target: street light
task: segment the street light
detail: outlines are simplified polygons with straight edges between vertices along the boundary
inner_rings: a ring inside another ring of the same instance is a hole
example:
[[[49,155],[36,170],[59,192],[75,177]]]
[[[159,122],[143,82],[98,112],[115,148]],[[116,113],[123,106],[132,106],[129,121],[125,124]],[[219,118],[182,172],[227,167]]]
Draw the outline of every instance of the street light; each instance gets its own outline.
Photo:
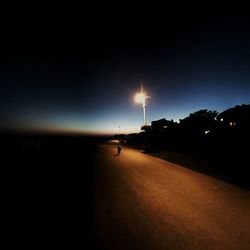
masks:
[[[139,104],[142,104],[143,111],[144,117],[144,126],[147,126],[146,115],[146,99],[150,97],[148,95],[147,97],[143,89],[143,85],[141,85],[141,92],[137,93],[135,96],[135,102]]]

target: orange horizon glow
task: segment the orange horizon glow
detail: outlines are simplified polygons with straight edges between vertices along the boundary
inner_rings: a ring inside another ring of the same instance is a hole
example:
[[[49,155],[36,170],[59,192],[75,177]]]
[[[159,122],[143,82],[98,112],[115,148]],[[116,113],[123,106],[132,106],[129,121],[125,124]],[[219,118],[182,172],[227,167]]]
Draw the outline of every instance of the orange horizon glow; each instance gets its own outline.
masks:
[[[9,128],[8,131],[18,132],[22,133],[47,134],[53,134],[72,135],[92,136],[112,136],[119,133],[117,131],[109,130],[92,131],[88,130],[84,130],[64,128],[23,128],[25,127],[13,128]],[[140,132],[140,130],[129,130],[127,131],[121,131],[121,134],[125,134],[136,133]]]

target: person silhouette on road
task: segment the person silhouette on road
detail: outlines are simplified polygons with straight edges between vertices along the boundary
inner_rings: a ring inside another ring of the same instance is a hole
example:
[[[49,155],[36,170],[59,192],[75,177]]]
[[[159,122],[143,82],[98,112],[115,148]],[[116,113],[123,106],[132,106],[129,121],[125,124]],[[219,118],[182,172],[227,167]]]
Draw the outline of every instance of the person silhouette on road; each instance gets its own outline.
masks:
[[[118,153],[116,154],[120,155],[122,148],[121,149],[120,145],[117,146]]]

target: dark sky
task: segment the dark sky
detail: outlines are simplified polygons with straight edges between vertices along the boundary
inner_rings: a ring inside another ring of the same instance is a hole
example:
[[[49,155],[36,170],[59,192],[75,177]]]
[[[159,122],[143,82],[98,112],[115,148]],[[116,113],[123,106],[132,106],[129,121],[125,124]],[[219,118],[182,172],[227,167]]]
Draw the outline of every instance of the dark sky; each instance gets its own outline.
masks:
[[[36,2],[10,4],[6,3],[1,6],[0,89],[0,128],[23,130],[84,132],[91,133],[118,133],[118,125],[123,133],[139,131],[143,121],[142,108],[134,103],[133,98],[135,93],[140,90],[140,81],[144,82],[145,91],[150,95],[147,108],[149,122],[153,120],[163,118],[178,120],[185,117],[190,113],[204,108],[221,111],[237,104],[250,103],[250,33],[249,6],[245,4],[225,4],[207,2],[199,3],[185,1],[166,4],[141,4],[137,2],[130,3],[94,2],[84,3],[64,2],[59,4],[51,0],[49,4]]]

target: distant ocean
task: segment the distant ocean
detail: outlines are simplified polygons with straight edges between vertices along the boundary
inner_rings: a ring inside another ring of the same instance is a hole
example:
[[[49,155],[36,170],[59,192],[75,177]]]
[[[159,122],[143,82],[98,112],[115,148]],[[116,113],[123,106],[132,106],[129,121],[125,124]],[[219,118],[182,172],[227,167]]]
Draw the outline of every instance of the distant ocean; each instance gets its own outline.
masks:
[[[6,242],[10,245],[18,243],[19,247],[28,247],[35,246],[46,247],[50,246],[75,248],[73,247],[79,247],[83,248],[89,243],[93,245],[94,241],[93,228],[94,214],[93,210],[94,182],[94,161],[96,144],[107,138],[100,137],[64,136],[54,135],[1,134],[0,139],[0,163],[1,167],[0,182],[0,194],[1,212],[2,218],[0,226],[0,237],[2,242]]]

